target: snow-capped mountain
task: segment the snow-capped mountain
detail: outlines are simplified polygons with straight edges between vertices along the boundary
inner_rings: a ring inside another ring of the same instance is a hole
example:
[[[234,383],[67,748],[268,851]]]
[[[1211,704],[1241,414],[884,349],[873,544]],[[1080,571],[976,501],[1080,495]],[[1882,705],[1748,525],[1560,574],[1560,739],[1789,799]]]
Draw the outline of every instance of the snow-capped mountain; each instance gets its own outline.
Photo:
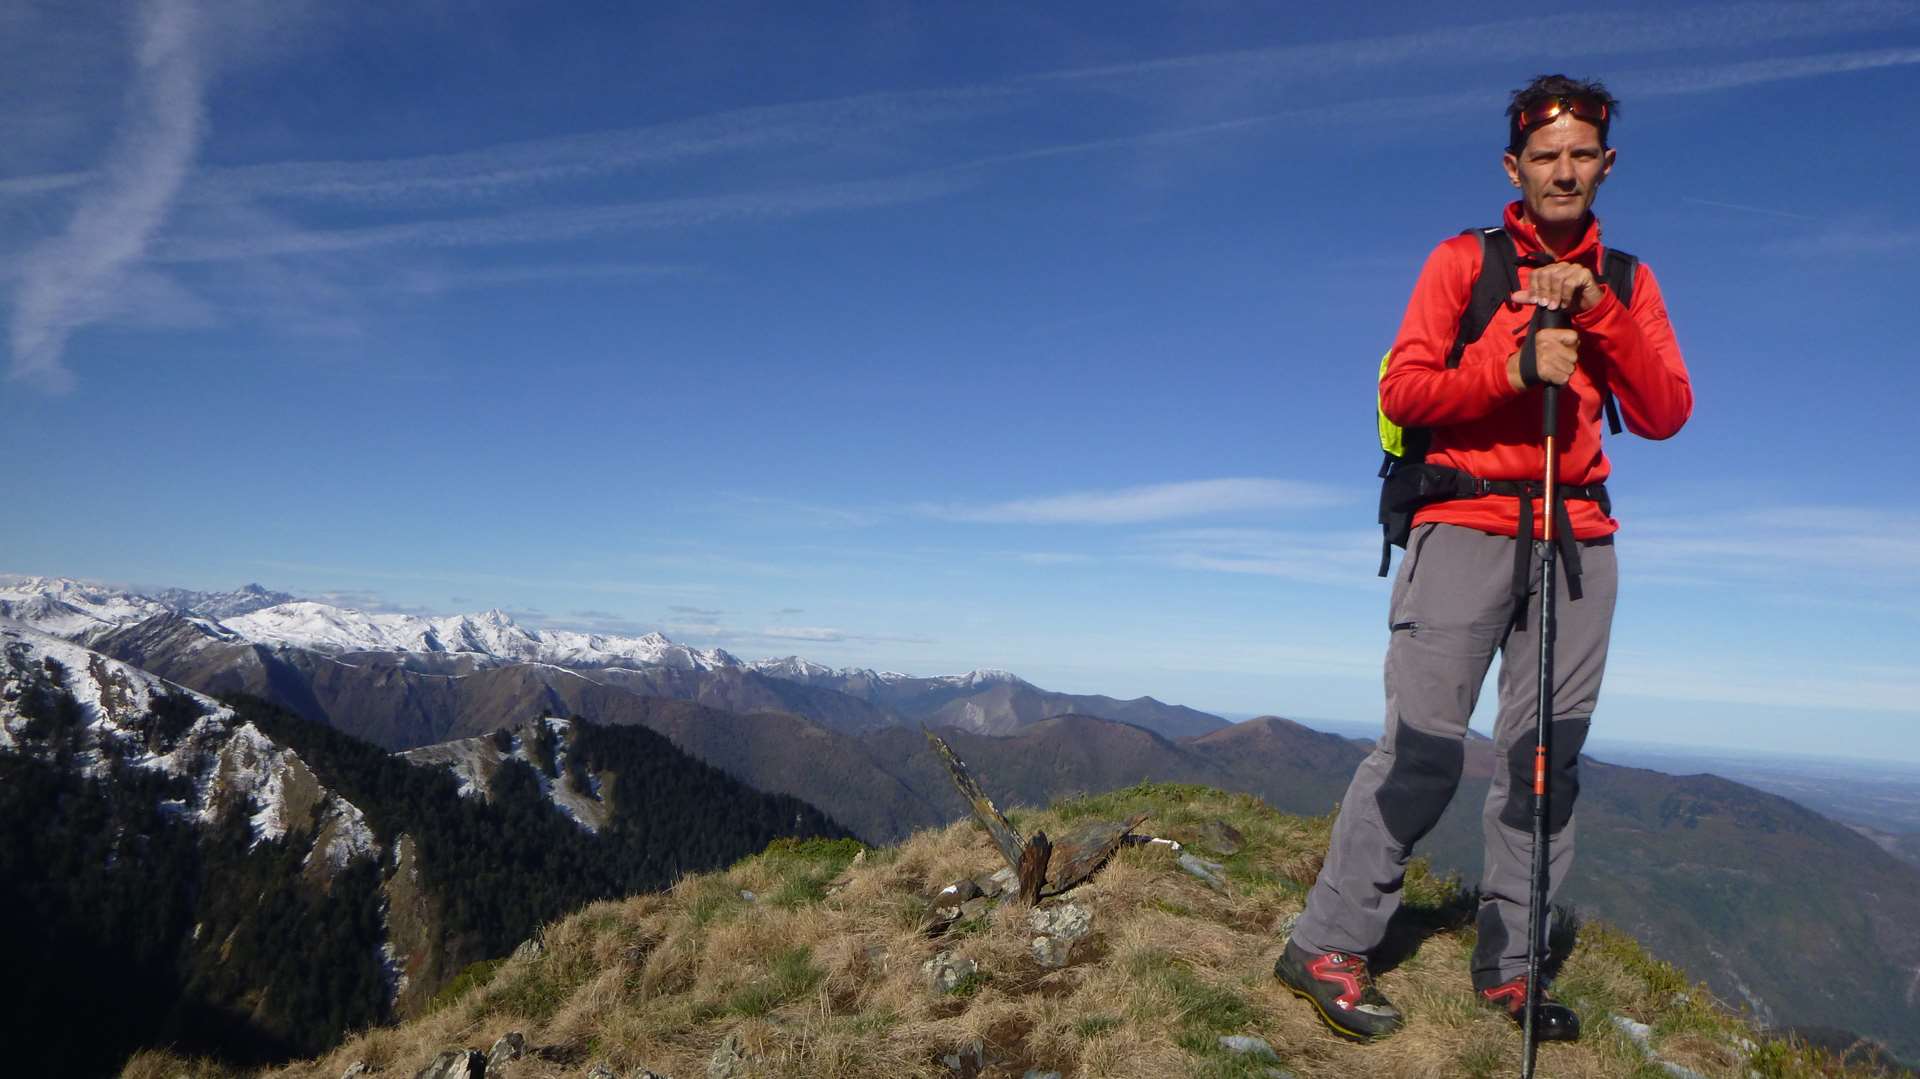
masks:
[[[850,673],[847,669],[836,669],[806,660],[796,655],[791,655],[784,657],[763,659],[750,664],[749,669],[762,675],[809,684],[817,680],[845,677]]]
[[[354,857],[377,856],[378,848],[361,810],[321,787],[300,756],[274,743],[250,723],[236,723],[232,711],[209,698],[69,642],[22,627],[0,625],[0,751],[48,759],[69,752],[83,774],[103,779],[114,763],[185,779],[189,786],[167,808],[202,824],[212,824],[229,805],[251,800],[253,843],[284,838],[291,824],[305,824],[317,810],[322,823],[307,862],[323,858],[336,872]],[[63,711],[62,698],[71,702],[71,712]]]
[[[293,597],[252,584],[227,593],[168,588],[148,597],[67,578],[0,577],[0,615],[51,635],[85,644],[114,630],[172,612],[188,616],[215,637],[238,637],[258,643],[303,648],[329,654],[356,652],[414,652],[473,655],[504,663],[531,662],[573,667],[662,667],[691,671],[739,670],[744,664],[723,649],[694,649],[655,632],[635,637],[524,627],[498,608],[474,614],[429,617],[407,614],[367,612]]]
[[[164,588],[153,593],[151,598],[179,612],[219,620],[235,617],[273,606],[296,601],[298,597],[291,594],[269,590],[256,583],[249,583],[236,590],[221,592],[208,592],[177,588]]]
[[[498,608],[477,614],[436,617],[361,612],[308,600],[273,606],[225,620],[226,626],[250,640],[305,648],[328,653],[369,652],[472,653],[507,662],[534,662],[573,667],[657,666],[702,671],[739,668],[741,662],[721,649],[702,650],[675,643],[659,633],[631,637],[537,629],[520,625]]]
[[[15,620],[57,637],[75,640],[168,612],[167,606],[151,598],[67,578],[0,576],[0,618]]]
[[[979,668],[962,675],[923,677],[891,671],[882,672],[867,668],[844,667],[834,668],[810,661],[796,655],[764,659],[747,664],[747,669],[766,676],[813,685],[853,682],[887,685],[914,683],[958,688],[986,686],[998,683],[1025,684],[1024,680],[1008,671],[994,668]]]
[[[747,664],[721,648],[702,649],[676,642],[657,632],[628,637],[522,625],[502,610],[442,616],[371,612],[290,597],[252,583],[229,593],[172,589],[141,595],[65,578],[0,578],[0,619],[11,619],[66,640],[100,648],[204,689],[272,694],[272,686],[260,684],[262,665],[295,660],[297,652],[359,665],[361,653],[398,657],[398,665],[425,675],[456,676],[519,664],[541,664],[571,669],[620,669],[646,673],[647,685],[626,687],[645,695],[693,698],[718,707],[797,711],[836,727],[861,728],[898,721],[894,717],[928,718],[961,695],[1022,693],[1035,687],[1007,671],[983,667],[960,675],[926,677],[854,667],[834,668],[793,655]],[[977,715],[954,713],[952,721],[984,729],[995,725]],[[1021,711],[1022,715],[1058,714],[1067,704]],[[299,699],[280,702],[301,708]]]

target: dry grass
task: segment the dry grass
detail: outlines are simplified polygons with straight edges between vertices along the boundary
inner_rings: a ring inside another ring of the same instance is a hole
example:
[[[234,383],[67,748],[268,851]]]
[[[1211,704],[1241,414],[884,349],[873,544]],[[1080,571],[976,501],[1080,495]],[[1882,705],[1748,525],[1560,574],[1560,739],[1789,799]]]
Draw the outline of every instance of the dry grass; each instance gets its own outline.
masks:
[[[1046,969],[1030,958],[1026,909],[1006,904],[930,940],[918,930],[930,895],[949,882],[999,868],[994,848],[970,822],[919,834],[897,847],[855,854],[846,844],[781,844],[724,872],[685,879],[670,892],[593,905],[545,929],[540,959],[501,964],[491,977],[419,1020],[358,1035],[327,1056],[265,1073],[291,1079],[336,1079],[353,1060],[405,1077],[445,1047],[486,1048],[505,1031],[522,1030],[535,1053],[508,1072],[517,1079],[576,1077],[603,1060],[621,1074],[641,1066],[672,1076],[702,1076],[715,1049],[731,1036],[746,1049],[754,1076],[948,1076],[940,1057],[980,1042],[994,1061],[985,1075],[1018,1077],[1031,1067],[1085,1077],[1260,1076],[1267,1065],[1220,1049],[1222,1034],[1261,1036],[1299,1079],[1357,1075],[1447,1078],[1506,1075],[1518,1069],[1519,1038],[1508,1021],[1475,1005],[1465,974],[1473,937],[1454,884],[1410,873],[1408,907],[1429,934],[1380,984],[1411,1016],[1405,1032],[1372,1047],[1340,1042],[1270,977],[1282,925],[1299,910],[1326,843],[1330,821],[1281,816],[1250,796],[1155,784],[1017,814],[1019,827],[1056,833],[1076,821],[1149,811],[1148,831],[1181,840],[1224,865],[1230,886],[1223,894],[1181,871],[1164,846],[1129,847],[1066,898],[1092,912],[1093,930],[1064,969]],[[1663,1076],[1606,1017],[1614,1013],[1652,1024],[1661,1054],[1710,1077],[1842,1075],[1816,1057],[1764,1045],[1752,1052],[1735,1046],[1752,1032],[1618,932],[1589,925],[1565,966],[1559,991],[1587,1016],[1589,1035],[1581,1044],[1544,1046],[1539,1074],[1556,1077]],[[148,1052],[123,1073],[136,1079],[226,1079],[237,1072]],[[928,989],[921,965],[943,949],[976,961],[981,972],[944,997]],[[1245,836],[1234,854],[1208,850],[1200,827],[1224,819]]]

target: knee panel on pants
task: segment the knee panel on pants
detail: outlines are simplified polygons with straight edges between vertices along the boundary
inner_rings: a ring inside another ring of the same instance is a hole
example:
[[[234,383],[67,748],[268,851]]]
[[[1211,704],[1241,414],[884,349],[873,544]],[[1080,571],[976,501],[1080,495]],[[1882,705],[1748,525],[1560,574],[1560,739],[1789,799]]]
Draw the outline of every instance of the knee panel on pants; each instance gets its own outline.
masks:
[[[1464,741],[1459,737],[1424,733],[1399,721],[1393,734],[1393,764],[1375,795],[1383,823],[1394,840],[1409,849],[1435,826],[1451,799],[1461,777],[1464,763]]]
[[[1547,830],[1549,834],[1558,834],[1570,819],[1579,790],[1578,761],[1591,724],[1587,717],[1552,721],[1549,731],[1548,783],[1549,787]],[[1531,830],[1534,744],[1523,740],[1507,752],[1508,782],[1505,801],[1500,813],[1500,823],[1519,830]]]

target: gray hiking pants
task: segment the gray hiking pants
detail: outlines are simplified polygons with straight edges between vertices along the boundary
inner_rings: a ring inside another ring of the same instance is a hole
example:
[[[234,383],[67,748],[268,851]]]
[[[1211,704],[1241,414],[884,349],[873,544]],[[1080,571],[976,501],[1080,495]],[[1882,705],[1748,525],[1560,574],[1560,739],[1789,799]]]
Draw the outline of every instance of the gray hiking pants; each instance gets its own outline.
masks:
[[[1389,646],[1385,663],[1386,727],[1378,746],[1359,766],[1341,805],[1324,865],[1292,935],[1307,951],[1370,954],[1381,944],[1400,901],[1405,869],[1413,848],[1439,820],[1462,777],[1468,722],[1495,650],[1502,652],[1491,788],[1483,812],[1485,856],[1472,976],[1477,988],[1491,987],[1525,972],[1532,854],[1532,780],[1538,682],[1540,546],[1534,542],[1532,590],[1525,617],[1516,624],[1512,594],[1515,540],[1452,525],[1426,524],[1414,529],[1392,591]],[[1601,684],[1618,583],[1611,537],[1581,544],[1583,599],[1570,601],[1562,565],[1554,589],[1557,622],[1549,774],[1550,900],[1571,867],[1574,843],[1572,808],[1578,792],[1578,760]]]

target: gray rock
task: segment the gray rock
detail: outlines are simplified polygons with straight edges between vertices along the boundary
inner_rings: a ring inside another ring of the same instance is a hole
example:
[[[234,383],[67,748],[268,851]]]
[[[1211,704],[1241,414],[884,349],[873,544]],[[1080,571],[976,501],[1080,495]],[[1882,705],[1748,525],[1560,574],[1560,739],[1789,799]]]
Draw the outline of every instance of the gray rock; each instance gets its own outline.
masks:
[[[1062,1074],[1057,1071],[1041,1071],[1037,1069],[1030,1069],[1023,1075],[1022,1079],[1063,1079]]]
[[[1652,1053],[1652,1029],[1649,1025],[1638,1022],[1623,1016],[1615,1015],[1610,1017],[1615,1026],[1620,1030],[1644,1053]]]
[[[1652,1063],[1674,1079],[1705,1079],[1699,1073],[1672,1062],[1660,1059],[1654,1052],[1651,1026],[1614,1014],[1611,1018],[1614,1025],[1626,1035]]]
[[[524,1055],[526,1043],[523,1033],[517,1031],[510,1031],[497,1040],[493,1045],[487,1055],[487,1064],[490,1072],[500,1068],[509,1061],[516,1060]]]
[[[1179,855],[1177,863],[1181,868],[1217,891],[1225,891],[1224,867],[1218,863],[1203,859],[1189,852],[1184,852]]]
[[[921,966],[921,972],[929,990],[937,994],[950,993],[967,977],[977,972],[978,966],[974,960],[956,955],[948,951],[942,951]]]
[[[1269,1043],[1263,1039],[1255,1036],[1241,1035],[1219,1037],[1219,1043],[1222,1048],[1237,1054],[1253,1056],[1262,1059],[1278,1060],[1278,1056]]]
[[[749,1070],[749,1055],[737,1030],[728,1034],[709,1059],[707,1066],[707,1079],[744,1079]]]
[[[1062,969],[1071,963],[1071,945],[1055,938],[1042,936],[1032,937],[1030,944],[1030,955],[1038,965],[1051,969]]]
[[[739,893],[740,898],[748,903],[756,903],[758,898],[755,893],[749,890],[741,889]]]
[[[1070,903],[1032,910],[1028,917],[1029,925],[1036,935],[1030,940],[1030,953],[1040,966],[1057,969],[1069,964],[1073,945],[1091,934],[1091,914],[1083,907]]]
[[[1304,909],[1280,917],[1272,924],[1271,931],[1283,944],[1290,939],[1293,931],[1304,912]]]
[[[1083,939],[1091,933],[1092,915],[1085,907],[1072,903],[1062,903],[1057,905],[1033,909],[1028,916],[1029,925],[1035,933],[1059,939],[1071,944]]]
[[[538,940],[529,938],[516,947],[509,958],[514,962],[531,962],[540,958],[544,952],[544,947]]]
[[[951,1074],[959,1079],[975,1079],[982,1074],[988,1063],[987,1055],[983,1041],[976,1039],[953,1053],[944,1055],[941,1060]]]
[[[1207,848],[1223,856],[1231,856],[1244,848],[1245,837],[1240,831],[1224,821],[1218,819],[1207,822],[1198,829],[1198,839]]]
[[[931,896],[929,912],[922,925],[922,933],[931,936],[940,936],[963,916],[974,916],[968,911],[981,909],[976,903],[983,894],[979,885],[970,879],[953,882]]]
[[[975,882],[983,894],[995,896],[1010,895],[1018,891],[1018,874],[1012,869],[1003,867],[992,875],[984,878],[976,878]]]
[[[355,1079],[372,1074],[373,1070],[365,1061],[355,1061],[349,1065],[342,1075],[342,1079]]]
[[[584,1079],[618,1079],[617,1075],[608,1063],[603,1061],[595,1064],[589,1068],[585,1074]]]
[[[424,1068],[414,1074],[414,1079],[483,1079],[486,1071],[486,1058],[476,1050],[447,1050],[440,1053]]]

